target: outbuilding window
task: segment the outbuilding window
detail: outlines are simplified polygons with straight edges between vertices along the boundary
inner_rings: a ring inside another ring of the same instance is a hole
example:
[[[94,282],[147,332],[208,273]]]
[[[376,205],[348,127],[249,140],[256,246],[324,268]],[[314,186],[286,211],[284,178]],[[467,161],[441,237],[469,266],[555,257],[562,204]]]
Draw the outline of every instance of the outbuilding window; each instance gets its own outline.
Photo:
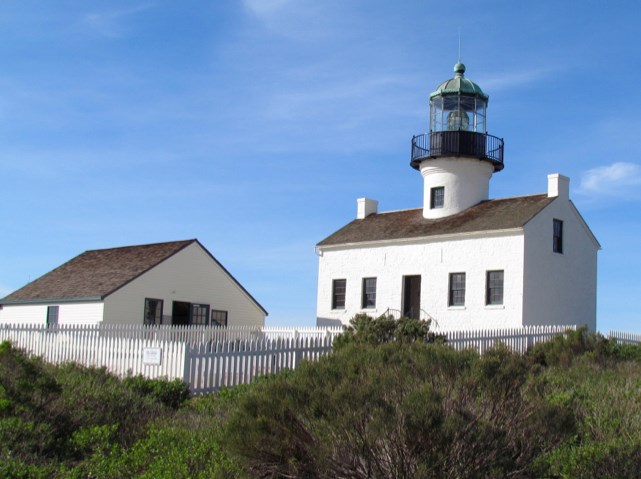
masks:
[[[48,306],[47,309],[46,327],[49,328],[54,328],[58,326],[59,308],[59,306]]]
[[[448,306],[465,306],[466,273],[451,273],[449,280],[449,295]]]
[[[144,315],[144,325],[160,325],[162,322],[163,300],[161,299],[145,298]]]
[[[553,223],[553,252],[563,254],[563,221],[554,218]]]
[[[366,308],[376,308],[376,286],[377,278],[363,278],[362,291],[362,303],[361,307],[365,309]]]
[[[486,305],[503,305],[503,294],[504,272],[502,271],[488,271],[486,279]]]
[[[228,311],[220,310],[211,310],[211,322],[212,326],[228,326]]]

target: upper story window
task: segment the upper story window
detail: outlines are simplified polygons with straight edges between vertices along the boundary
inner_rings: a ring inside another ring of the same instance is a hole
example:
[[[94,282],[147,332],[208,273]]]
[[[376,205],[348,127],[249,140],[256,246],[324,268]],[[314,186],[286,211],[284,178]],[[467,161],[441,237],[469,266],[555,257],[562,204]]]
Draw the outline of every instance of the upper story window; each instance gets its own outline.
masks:
[[[59,308],[59,306],[49,306],[47,307],[47,311],[46,324],[47,328],[53,328],[58,326]]]
[[[553,252],[558,253],[563,253],[563,221],[554,218],[553,223]]]
[[[376,278],[363,278],[362,293],[362,308],[376,308]]]
[[[488,271],[486,279],[486,305],[503,305],[503,293],[504,271],[500,271]]]
[[[145,298],[144,312],[144,316],[143,323],[146,325],[158,325],[162,324],[163,300],[150,298]]]
[[[444,206],[444,187],[433,187],[430,191],[430,209],[443,208]]]
[[[448,306],[465,306],[466,273],[451,273],[449,280],[449,291]]]

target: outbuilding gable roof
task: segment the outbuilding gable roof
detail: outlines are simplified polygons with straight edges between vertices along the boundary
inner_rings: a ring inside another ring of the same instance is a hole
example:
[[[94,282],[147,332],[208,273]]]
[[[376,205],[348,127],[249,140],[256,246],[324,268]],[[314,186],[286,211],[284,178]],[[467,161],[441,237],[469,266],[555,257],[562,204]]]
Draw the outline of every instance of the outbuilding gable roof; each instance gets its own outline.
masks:
[[[189,245],[198,240],[188,240],[86,251],[0,300],[1,303],[24,302],[49,299],[66,300],[101,300]]]
[[[439,219],[424,219],[422,208],[372,214],[363,219],[356,219],[318,243],[318,247],[342,245],[367,242],[397,240],[446,235],[513,229],[522,227],[531,219],[555,199],[543,194],[484,201],[457,214]]]

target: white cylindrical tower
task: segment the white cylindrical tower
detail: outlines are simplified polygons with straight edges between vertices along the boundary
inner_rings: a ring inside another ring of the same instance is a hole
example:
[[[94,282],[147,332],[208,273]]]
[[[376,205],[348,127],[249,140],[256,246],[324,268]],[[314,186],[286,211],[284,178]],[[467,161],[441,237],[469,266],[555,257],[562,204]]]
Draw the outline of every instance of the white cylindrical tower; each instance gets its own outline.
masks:
[[[413,137],[411,166],[420,171],[424,179],[424,203],[423,216],[428,219],[442,218],[458,213],[489,198],[489,181],[493,172],[503,170],[503,140],[486,133],[486,110],[489,97],[473,82],[464,77],[465,67],[461,62],[454,66],[455,77],[444,82],[430,96],[430,133]]]

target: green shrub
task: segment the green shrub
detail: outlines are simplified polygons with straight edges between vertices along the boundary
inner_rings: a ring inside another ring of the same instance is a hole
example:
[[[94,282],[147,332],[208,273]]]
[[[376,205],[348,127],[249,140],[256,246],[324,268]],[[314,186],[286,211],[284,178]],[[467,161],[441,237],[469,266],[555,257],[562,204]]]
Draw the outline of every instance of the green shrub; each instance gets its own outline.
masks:
[[[336,337],[333,344],[335,350],[341,349],[345,345],[352,342],[375,345],[391,342],[406,344],[416,342],[434,342],[438,339],[445,339],[429,331],[431,321],[422,320],[403,317],[396,319],[389,315],[384,315],[374,318],[361,312],[350,319],[350,324],[343,333]]]
[[[173,409],[177,409],[189,398],[190,394],[189,386],[181,380],[177,379],[171,381],[163,379],[148,379],[141,375],[127,377],[123,381],[124,385],[130,388],[138,394],[142,396],[147,396]]]
[[[471,351],[457,352],[446,346],[418,342],[399,344],[395,342],[375,346],[351,341],[333,354],[315,363],[305,363],[287,377],[276,377],[253,389],[239,400],[239,406],[227,423],[225,431],[226,444],[245,466],[250,477],[367,477],[376,478],[399,477],[506,477],[516,471],[525,470],[540,453],[556,446],[564,440],[566,432],[548,420],[557,417],[572,418],[564,406],[547,404],[534,388],[526,394],[524,390],[529,375],[526,360],[502,347],[489,351],[483,359]]]

